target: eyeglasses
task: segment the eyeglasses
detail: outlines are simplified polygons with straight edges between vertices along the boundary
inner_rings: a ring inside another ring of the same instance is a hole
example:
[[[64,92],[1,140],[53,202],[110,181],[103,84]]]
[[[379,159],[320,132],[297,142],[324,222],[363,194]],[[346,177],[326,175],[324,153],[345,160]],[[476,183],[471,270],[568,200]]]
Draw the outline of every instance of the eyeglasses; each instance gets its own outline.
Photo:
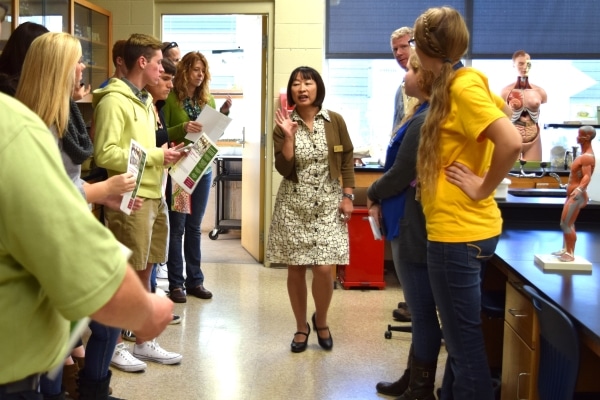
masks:
[[[169,50],[173,48],[178,47],[178,44],[175,42],[171,42],[163,48],[162,51],[164,53]]]
[[[416,48],[415,38],[413,38],[415,37],[411,38],[408,42],[411,48]]]
[[[6,16],[8,12],[8,7],[3,4],[0,3],[0,23],[3,23],[5,20]]]

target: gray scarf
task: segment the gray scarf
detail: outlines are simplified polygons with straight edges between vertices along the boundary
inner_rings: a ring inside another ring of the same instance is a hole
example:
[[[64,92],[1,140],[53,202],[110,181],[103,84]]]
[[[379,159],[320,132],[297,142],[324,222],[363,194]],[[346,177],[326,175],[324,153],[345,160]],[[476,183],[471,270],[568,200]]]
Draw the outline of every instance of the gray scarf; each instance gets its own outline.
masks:
[[[75,101],[70,100],[70,112],[67,130],[62,139],[63,149],[75,164],[81,164],[93,154],[93,145],[88,133],[86,127],[83,117]]]

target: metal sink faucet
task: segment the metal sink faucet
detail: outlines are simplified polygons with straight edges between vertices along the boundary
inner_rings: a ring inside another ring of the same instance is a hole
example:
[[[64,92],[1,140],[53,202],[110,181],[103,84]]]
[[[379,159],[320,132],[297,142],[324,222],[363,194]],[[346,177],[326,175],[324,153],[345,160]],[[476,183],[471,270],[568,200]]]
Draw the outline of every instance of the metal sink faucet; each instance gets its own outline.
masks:
[[[541,178],[545,176],[546,172],[547,162],[540,162],[540,166],[542,170],[541,174],[539,175],[538,175],[534,172],[530,173],[526,173],[523,169],[523,168],[527,162],[526,160],[521,159],[519,160],[520,166],[520,171],[517,175],[517,173],[509,173],[508,175],[510,176],[528,178]]]
[[[566,189],[567,185],[568,184],[563,184],[558,174],[552,172],[548,174],[550,176],[556,180],[557,180],[558,183],[560,188],[562,189]]]

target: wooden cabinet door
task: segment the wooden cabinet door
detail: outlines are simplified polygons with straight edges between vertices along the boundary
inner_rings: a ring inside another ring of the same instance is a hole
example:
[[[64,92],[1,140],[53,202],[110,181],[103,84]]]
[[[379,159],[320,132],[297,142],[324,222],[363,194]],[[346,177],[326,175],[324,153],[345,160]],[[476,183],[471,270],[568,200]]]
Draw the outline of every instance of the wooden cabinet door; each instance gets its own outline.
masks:
[[[537,373],[535,369],[535,353],[521,338],[511,327],[508,323],[504,323],[503,366],[502,375],[501,400],[537,400]]]

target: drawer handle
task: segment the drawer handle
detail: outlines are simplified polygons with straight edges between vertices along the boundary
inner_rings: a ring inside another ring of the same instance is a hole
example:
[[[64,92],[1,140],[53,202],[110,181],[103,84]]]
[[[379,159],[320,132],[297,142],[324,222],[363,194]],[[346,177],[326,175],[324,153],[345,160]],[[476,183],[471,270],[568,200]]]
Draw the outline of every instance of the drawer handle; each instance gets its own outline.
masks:
[[[512,316],[517,317],[526,317],[529,315],[525,314],[522,314],[521,315],[520,310],[516,309],[509,309],[508,311]]]
[[[529,373],[521,372],[523,373],[519,373],[517,379],[517,389],[516,387],[517,400],[529,400],[526,398],[522,398],[520,395],[520,385],[521,377],[530,375]]]

